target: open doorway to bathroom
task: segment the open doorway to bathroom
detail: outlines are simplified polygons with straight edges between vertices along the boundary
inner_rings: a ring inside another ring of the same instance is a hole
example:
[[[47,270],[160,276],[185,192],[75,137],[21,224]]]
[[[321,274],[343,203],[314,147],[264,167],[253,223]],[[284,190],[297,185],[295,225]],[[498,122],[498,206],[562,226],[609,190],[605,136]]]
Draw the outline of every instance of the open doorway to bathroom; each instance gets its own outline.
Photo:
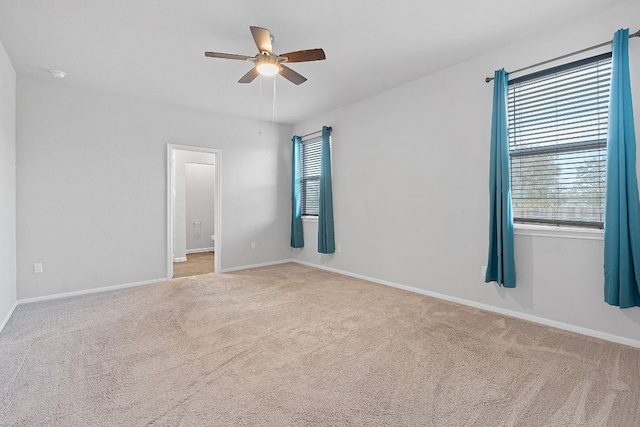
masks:
[[[173,278],[192,276],[214,272],[215,247],[214,220],[214,207],[215,159],[213,153],[203,153],[175,150],[175,191],[176,189],[174,224],[174,251]]]
[[[220,270],[221,248],[220,204],[219,165],[220,154],[219,150],[168,144],[168,197],[169,201],[168,224],[168,278],[182,277],[210,273]]]

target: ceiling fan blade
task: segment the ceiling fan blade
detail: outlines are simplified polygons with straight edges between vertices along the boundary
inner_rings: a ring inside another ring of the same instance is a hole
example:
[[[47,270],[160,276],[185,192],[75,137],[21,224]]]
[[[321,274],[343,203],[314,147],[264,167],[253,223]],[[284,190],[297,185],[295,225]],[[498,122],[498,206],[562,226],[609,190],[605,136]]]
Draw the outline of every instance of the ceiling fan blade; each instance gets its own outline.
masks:
[[[271,36],[269,30],[259,27],[254,26],[250,26],[250,30],[255,42],[257,47],[260,52],[267,52],[272,55],[272,49]]]
[[[228,59],[239,60],[246,60],[253,59],[254,57],[242,55],[231,54],[216,52],[211,52],[207,51],[206,53],[205,51],[205,56],[209,57],[218,58]]]
[[[245,74],[238,82],[239,83],[249,83],[253,81],[259,74],[259,73],[256,67],[253,67],[250,71]]]
[[[286,66],[281,64],[281,66],[280,64],[281,69],[279,74],[293,83],[297,85],[299,85],[303,83],[307,80],[306,78],[295,71]]]
[[[286,62],[290,63],[299,62],[304,62],[320,60],[325,60],[326,58],[324,50],[320,48],[314,49],[295,51],[278,55],[280,57],[288,57]]]

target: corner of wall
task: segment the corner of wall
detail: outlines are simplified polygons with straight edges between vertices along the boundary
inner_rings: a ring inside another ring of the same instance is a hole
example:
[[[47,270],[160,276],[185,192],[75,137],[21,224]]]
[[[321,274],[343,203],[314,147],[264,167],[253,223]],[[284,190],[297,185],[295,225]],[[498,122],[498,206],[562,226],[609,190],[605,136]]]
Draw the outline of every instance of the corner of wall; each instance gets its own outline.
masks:
[[[16,278],[16,131],[16,72],[0,40],[0,319],[4,319],[0,325],[0,332],[4,327],[15,308],[17,299]]]

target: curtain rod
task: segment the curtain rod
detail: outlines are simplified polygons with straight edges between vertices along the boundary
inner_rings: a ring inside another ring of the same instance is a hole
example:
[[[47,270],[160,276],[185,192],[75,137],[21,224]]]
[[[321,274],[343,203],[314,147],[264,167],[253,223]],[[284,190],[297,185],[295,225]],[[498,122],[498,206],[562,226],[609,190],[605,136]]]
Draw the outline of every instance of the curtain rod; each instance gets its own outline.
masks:
[[[611,44],[613,40],[605,42],[573,52],[557,57],[547,60],[525,67],[515,70],[508,74],[513,74],[543,65],[552,62],[572,56],[592,50]],[[640,37],[640,30],[635,33],[629,35],[629,38]],[[484,82],[489,83],[495,78],[491,77],[486,77]]]
[[[305,135],[300,136],[300,138],[304,138],[312,135],[321,133],[322,131],[322,129],[317,131],[309,133]],[[328,128],[331,132],[332,128],[332,127],[328,127]]]
[[[321,133],[322,131],[323,130],[319,130],[314,132],[312,132],[301,136],[299,137],[304,138],[312,135]]]

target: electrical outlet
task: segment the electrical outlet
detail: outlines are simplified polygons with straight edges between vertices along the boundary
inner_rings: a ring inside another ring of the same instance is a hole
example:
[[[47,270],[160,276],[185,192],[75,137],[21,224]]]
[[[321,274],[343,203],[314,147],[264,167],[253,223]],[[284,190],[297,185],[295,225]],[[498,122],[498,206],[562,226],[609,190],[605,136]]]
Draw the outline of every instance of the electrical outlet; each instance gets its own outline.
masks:
[[[483,280],[486,276],[487,265],[486,267],[486,265],[482,265],[481,268],[481,273]]]
[[[255,249],[256,245],[255,242],[251,242],[251,249]]]
[[[33,266],[33,272],[36,273],[42,273],[43,271],[43,264],[41,263],[34,263]]]
[[[337,245],[337,252],[340,253],[341,251],[341,245]]]

